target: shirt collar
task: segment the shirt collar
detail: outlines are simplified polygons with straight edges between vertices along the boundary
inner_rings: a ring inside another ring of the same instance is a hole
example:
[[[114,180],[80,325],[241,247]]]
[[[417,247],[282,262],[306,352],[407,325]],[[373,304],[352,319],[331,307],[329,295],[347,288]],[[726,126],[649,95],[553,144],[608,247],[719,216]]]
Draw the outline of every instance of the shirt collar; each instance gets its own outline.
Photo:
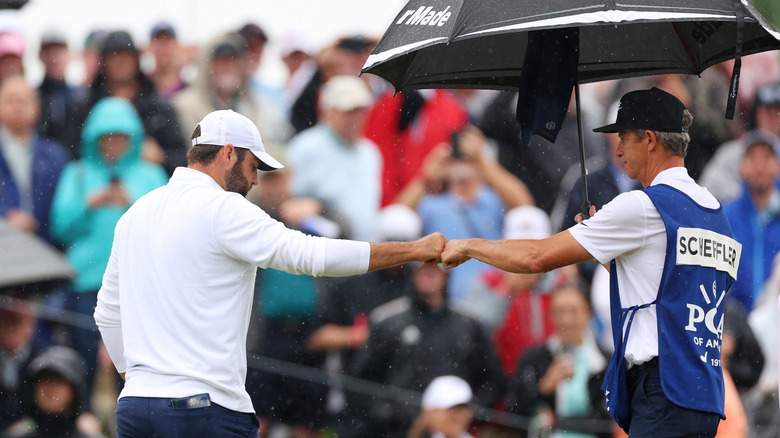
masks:
[[[689,175],[686,168],[681,166],[678,166],[661,171],[654,179],[651,183],[650,186],[661,184],[667,184],[671,183],[675,181],[682,182],[693,182]]]
[[[12,134],[8,129],[4,127],[0,127],[0,142],[5,145],[16,148],[18,150],[30,154],[32,153],[32,148],[29,146],[32,144],[32,140],[28,143],[22,141],[17,137]]]
[[[177,167],[170,179],[169,183],[178,184],[200,185],[217,189],[224,190],[212,177],[200,171],[187,167]]]

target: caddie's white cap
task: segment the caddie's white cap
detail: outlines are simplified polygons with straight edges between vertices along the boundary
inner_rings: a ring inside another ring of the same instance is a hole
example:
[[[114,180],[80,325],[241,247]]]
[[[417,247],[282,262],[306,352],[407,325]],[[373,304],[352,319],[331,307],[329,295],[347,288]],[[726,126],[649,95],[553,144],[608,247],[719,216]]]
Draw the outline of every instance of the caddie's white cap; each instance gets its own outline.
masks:
[[[422,408],[427,410],[432,409],[447,409],[456,406],[471,403],[473,396],[472,391],[468,383],[459,377],[451,375],[437,377],[431,382],[423,393],[422,402]]]
[[[192,146],[209,145],[224,146],[231,143],[233,146],[250,150],[261,162],[259,170],[272,171],[285,167],[266,152],[261,136],[254,123],[246,117],[231,110],[220,110],[209,113],[197,125],[192,136]]]
[[[514,208],[506,213],[504,217],[504,224],[503,237],[510,240],[517,239],[545,239],[552,235],[552,228],[550,218],[544,210],[534,206],[522,206]]]

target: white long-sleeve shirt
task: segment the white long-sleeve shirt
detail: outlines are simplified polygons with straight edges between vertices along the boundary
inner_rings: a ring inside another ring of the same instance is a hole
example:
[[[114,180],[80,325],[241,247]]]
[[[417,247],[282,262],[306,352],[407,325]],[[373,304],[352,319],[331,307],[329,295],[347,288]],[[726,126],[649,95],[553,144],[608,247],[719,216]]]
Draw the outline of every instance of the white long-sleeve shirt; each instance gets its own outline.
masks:
[[[207,174],[188,168],[177,168],[168,184],[139,199],[118,222],[111,254],[100,291],[94,316],[110,355],[118,371],[126,373],[126,382],[119,398],[128,396],[177,398],[200,393],[209,393],[213,402],[234,411],[255,412],[245,388],[246,364],[246,340],[257,268],[272,268],[296,274],[339,276],[365,273],[369,267],[370,247],[369,243],[313,237],[289,229],[240,195],[225,191]]]

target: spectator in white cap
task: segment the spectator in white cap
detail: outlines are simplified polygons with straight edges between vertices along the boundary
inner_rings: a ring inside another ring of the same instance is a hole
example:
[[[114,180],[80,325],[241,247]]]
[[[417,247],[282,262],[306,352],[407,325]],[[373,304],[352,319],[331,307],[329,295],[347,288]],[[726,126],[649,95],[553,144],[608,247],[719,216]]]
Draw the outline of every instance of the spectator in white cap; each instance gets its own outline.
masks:
[[[488,266],[484,268],[478,273],[467,287],[464,297],[453,304],[456,309],[477,319],[492,333],[496,331],[504,320],[504,316],[515,294],[529,290],[541,280],[542,274],[514,274],[501,271]],[[504,215],[503,224],[503,237],[507,239],[541,239],[551,236],[550,219],[544,211],[537,207],[531,205],[516,207],[510,210]],[[549,334],[550,330],[543,330],[541,326],[534,328],[537,324],[530,321],[527,336],[542,336],[533,334],[541,331]],[[543,306],[536,309],[542,310]]]
[[[466,297],[458,306],[458,310],[471,315],[483,322],[493,335],[492,339],[501,362],[505,376],[509,377],[514,371],[518,358],[526,348],[543,343],[554,330],[548,311],[553,290],[571,279],[577,273],[572,269],[558,270],[543,274],[520,274],[503,271],[489,266],[481,272],[468,290]],[[528,205],[514,208],[505,213],[503,224],[503,235],[505,239],[543,239],[552,235],[550,218],[545,211],[537,207]]]
[[[375,144],[361,135],[367,107],[371,105],[373,98],[365,82],[354,76],[335,76],[323,85],[319,97],[321,117],[317,124],[295,136],[288,145],[288,158],[293,169],[293,194],[317,197],[341,212],[353,233],[351,237],[361,240],[368,240],[374,237],[374,227],[380,206],[382,161],[381,155]]]
[[[119,398],[117,410],[118,438],[159,436],[174,437],[209,436],[232,437],[256,436],[259,424],[245,386],[247,334],[257,268],[271,268],[295,274],[338,276],[354,275],[410,261],[437,262],[446,240],[437,233],[412,242],[372,243],[314,237],[287,228],[243,196],[258,182],[258,170],[276,170],[282,165],[267,152],[256,126],[248,118],[229,110],[210,112],[194,129],[187,167],[178,167],[167,185],[142,197],[120,218],[114,233],[114,241],[94,316],[112,361],[126,381]]]
[[[473,396],[472,390],[468,383],[459,377],[452,375],[438,376],[428,385],[423,394],[421,415],[407,434],[407,438],[472,438],[468,431],[473,419],[473,413],[470,406]]]

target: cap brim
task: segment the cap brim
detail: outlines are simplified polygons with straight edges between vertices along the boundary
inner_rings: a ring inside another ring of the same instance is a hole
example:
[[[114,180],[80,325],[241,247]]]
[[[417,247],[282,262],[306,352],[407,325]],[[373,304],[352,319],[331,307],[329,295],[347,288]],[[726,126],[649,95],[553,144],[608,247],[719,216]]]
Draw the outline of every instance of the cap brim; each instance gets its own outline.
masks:
[[[259,152],[251,151],[261,162],[258,168],[264,171],[272,171],[284,168],[284,166],[278,161],[265,152]]]
[[[621,126],[616,123],[613,123],[608,125],[593,129],[593,132],[604,133],[616,133],[623,129],[628,129]]]

